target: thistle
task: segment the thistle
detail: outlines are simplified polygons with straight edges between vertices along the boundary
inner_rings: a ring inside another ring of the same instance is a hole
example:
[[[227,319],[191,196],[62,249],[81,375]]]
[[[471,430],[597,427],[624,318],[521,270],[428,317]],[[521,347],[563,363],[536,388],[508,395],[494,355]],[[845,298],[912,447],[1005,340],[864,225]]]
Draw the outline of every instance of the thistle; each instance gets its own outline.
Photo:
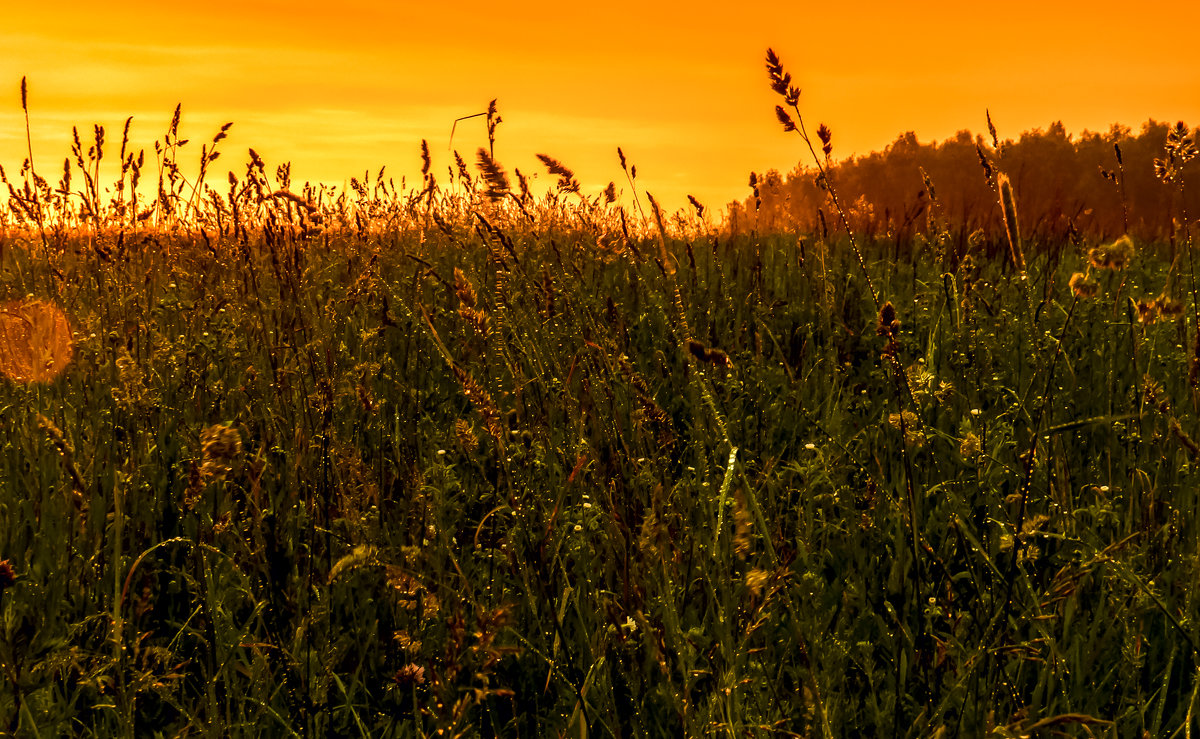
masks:
[[[890,338],[899,332],[900,325],[894,305],[889,301],[880,308],[877,319],[876,333],[881,336]]]

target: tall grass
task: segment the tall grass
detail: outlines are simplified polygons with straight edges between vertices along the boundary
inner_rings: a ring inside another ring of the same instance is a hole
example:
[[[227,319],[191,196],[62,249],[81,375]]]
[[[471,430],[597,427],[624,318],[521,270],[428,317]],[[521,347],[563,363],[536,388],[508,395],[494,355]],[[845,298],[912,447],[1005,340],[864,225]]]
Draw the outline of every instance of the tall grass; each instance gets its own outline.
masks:
[[[6,341],[34,349],[29,306],[58,306],[74,330],[70,363],[43,377],[13,372],[0,386],[0,727],[14,735],[606,735],[977,736],[1179,734],[1190,730],[1197,682],[1197,346],[1171,263],[1146,244],[1049,244],[1009,241],[1008,260],[947,254],[933,219],[925,251],[896,255],[886,242],[777,234],[731,238],[663,212],[648,192],[649,214],[625,212],[613,192],[589,198],[564,163],[542,157],[559,184],[543,197],[512,181],[488,148],[440,186],[426,160],[420,190],[398,187],[381,175],[342,191],[292,185],[286,166],[271,172],[256,152],[224,192],[179,174],[178,114],[158,148],[157,194],[137,197],[142,158],[123,151],[121,179],[107,188],[54,189],[28,165],[3,217],[0,287]],[[631,188],[637,173],[619,154]]]

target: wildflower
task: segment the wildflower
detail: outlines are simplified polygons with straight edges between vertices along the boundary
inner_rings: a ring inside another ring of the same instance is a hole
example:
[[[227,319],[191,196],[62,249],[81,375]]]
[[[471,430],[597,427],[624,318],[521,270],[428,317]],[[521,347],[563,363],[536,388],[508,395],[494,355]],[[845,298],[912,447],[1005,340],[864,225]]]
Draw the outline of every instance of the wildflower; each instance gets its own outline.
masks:
[[[125,348],[121,347],[117,358],[115,362],[118,370],[119,383],[110,388],[110,392],[115,402],[126,409],[140,409],[147,401],[152,399],[144,381],[144,376],[140,366]]]
[[[240,435],[236,428],[218,424],[207,428],[202,432],[200,438],[203,461],[200,468],[200,472],[203,477],[213,477],[217,479],[223,479],[228,472],[232,469],[233,463],[242,452],[242,443]]]
[[[746,584],[748,588],[753,594],[756,597],[760,596],[764,588],[769,581],[770,577],[770,573],[764,570],[755,568],[748,571],[746,575]]]
[[[414,685],[421,685],[425,683],[425,668],[416,664],[410,663],[400,668],[395,674],[394,679],[396,683],[403,686]]]
[[[1089,251],[1089,261],[1093,267],[1101,269],[1111,269],[1116,270],[1124,268],[1135,249],[1134,243],[1128,235],[1124,235],[1112,243],[1094,248]]]
[[[1138,321],[1143,324],[1151,324],[1156,321],[1159,313],[1157,301],[1153,300],[1148,301],[1144,300],[1138,300],[1135,305],[1138,316]]]
[[[895,428],[904,430],[904,442],[906,446],[919,446],[923,443],[924,438],[919,429],[920,425],[920,421],[916,414],[908,410],[906,410],[901,413],[895,413],[889,414],[888,423]]]
[[[918,363],[909,367],[905,372],[908,384],[915,398],[919,401],[923,401],[927,399],[937,378],[922,365]]]
[[[419,639],[414,639],[407,631],[399,630],[393,633],[393,639],[401,650],[411,654],[419,652],[422,644]]]
[[[13,586],[16,580],[16,575],[8,559],[0,560],[0,593]]]
[[[981,442],[978,436],[972,432],[964,436],[959,448],[959,452],[962,457],[967,460],[971,460],[981,452]]]
[[[1099,291],[1099,286],[1098,282],[1089,279],[1085,273],[1075,272],[1070,279],[1069,285],[1076,296],[1081,299],[1086,299],[1094,297]]]

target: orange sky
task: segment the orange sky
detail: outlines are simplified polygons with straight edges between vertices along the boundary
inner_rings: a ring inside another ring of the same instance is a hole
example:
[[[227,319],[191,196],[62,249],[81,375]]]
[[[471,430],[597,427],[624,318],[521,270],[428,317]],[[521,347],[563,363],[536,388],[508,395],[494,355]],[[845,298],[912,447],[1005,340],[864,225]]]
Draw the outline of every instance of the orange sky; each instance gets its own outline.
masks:
[[[824,121],[834,132],[835,158],[882,148],[909,129],[922,140],[941,140],[961,129],[984,131],[987,107],[1003,138],[1061,119],[1069,131],[1104,130],[1115,121],[1137,128],[1146,118],[1200,124],[1200,4],[1152,5],[1109,2],[906,3],[884,2],[632,2],[442,2],[210,0],[192,5],[126,0],[115,13],[111,4],[69,1],[6,3],[0,46],[0,162],[14,178],[26,153],[18,83],[28,76],[35,160],[41,173],[56,182],[76,124],[86,136],[94,122],[105,125],[113,155],[124,119],[132,114],[134,140],[153,159],[152,140],[162,135],[176,102],[184,104],[181,135],[193,140],[192,161],[223,122],[234,121],[216,172],[243,172],[247,146],[257,149],[270,167],[290,159],[294,179],[337,182],[386,164],[393,177],[420,175],[419,140],[429,139],[437,176],[445,183],[451,122],[497,100],[502,117],[495,155],[504,166],[551,181],[533,155],[546,152],[574,169],[587,194],[597,193],[611,180],[624,184],[616,153],[618,145],[638,168],[640,185],[673,209],[690,193],[715,210],[747,194],[748,171],[790,170],[803,154],[798,137],[781,132],[763,65],[764,50],[772,45],[803,90],[801,107],[811,128]],[[453,145],[471,162],[486,138],[482,118],[461,123]]]

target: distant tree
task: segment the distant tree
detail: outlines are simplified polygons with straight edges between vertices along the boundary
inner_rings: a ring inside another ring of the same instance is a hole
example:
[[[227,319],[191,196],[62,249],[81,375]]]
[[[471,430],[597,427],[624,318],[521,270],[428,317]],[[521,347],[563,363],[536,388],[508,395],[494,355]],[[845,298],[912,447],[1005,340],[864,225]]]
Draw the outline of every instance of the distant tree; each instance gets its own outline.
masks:
[[[905,132],[883,150],[831,164],[828,175],[849,214],[852,228],[867,237],[891,238],[899,246],[906,246],[915,234],[932,228],[934,211],[939,225],[947,227],[958,250],[965,248],[969,235],[981,232],[985,241],[1002,238],[1003,228],[996,193],[980,159],[981,153],[992,170],[1006,172],[1015,187],[1021,231],[1035,248],[1040,243],[1060,243],[1071,230],[1093,240],[1110,239],[1126,232],[1141,240],[1162,241],[1174,234],[1172,221],[1181,210],[1177,188],[1168,187],[1154,175],[1154,159],[1162,156],[1169,125],[1150,120],[1135,134],[1127,127],[1113,125],[1106,133],[1085,132],[1072,138],[1060,120],[992,146],[992,139],[963,130],[943,142],[921,143],[913,131]],[[813,168],[799,165],[785,176],[773,170],[757,179],[758,195],[727,207],[729,227],[738,229],[819,231],[821,211],[829,215],[831,203]],[[1200,186],[1186,188],[1188,214],[1200,215]],[[1195,178],[1199,169],[1194,161],[1183,174]],[[923,170],[937,197],[927,192]],[[837,219],[825,219],[831,229]]]

